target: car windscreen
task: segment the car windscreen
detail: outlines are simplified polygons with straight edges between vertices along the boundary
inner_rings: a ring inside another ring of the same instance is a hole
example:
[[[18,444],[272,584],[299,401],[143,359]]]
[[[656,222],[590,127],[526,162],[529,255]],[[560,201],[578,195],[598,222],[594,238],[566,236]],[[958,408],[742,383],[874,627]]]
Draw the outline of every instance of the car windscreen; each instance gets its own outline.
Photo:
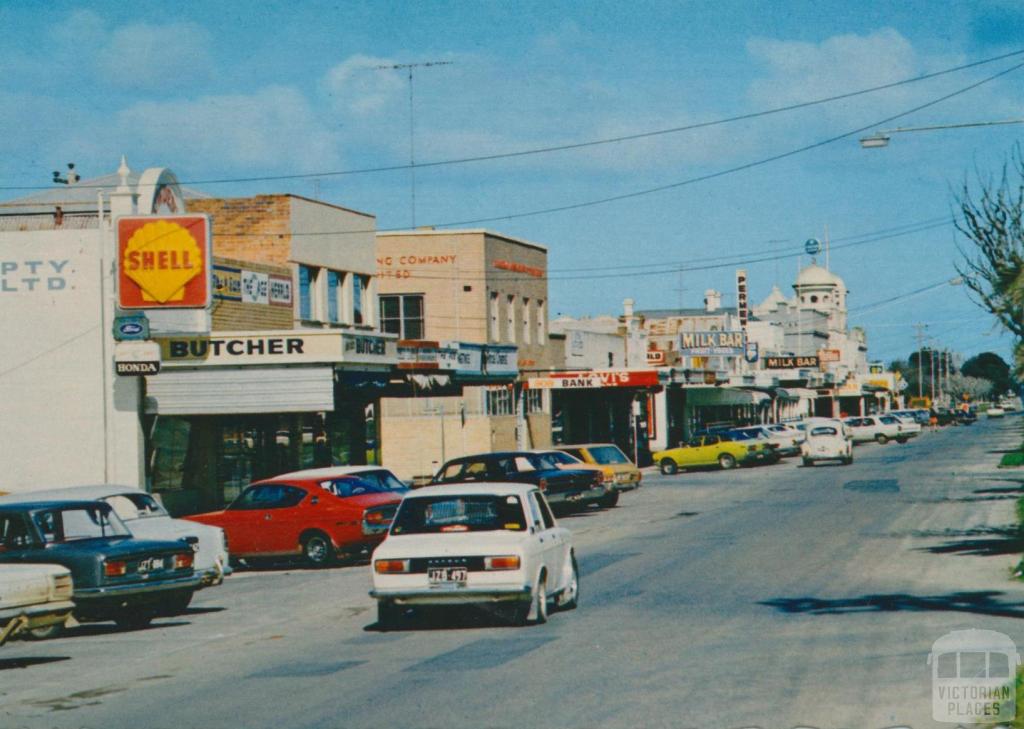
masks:
[[[140,493],[138,494],[118,494],[107,497],[103,500],[112,507],[115,512],[122,520],[129,521],[143,518],[168,516],[168,514],[158,502],[150,494]]]
[[[33,513],[32,519],[42,535],[46,543],[62,543],[90,539],[131,536],[130,531],[109,507],[98,504],[94,506],[86,506],[50,509]]]
[[[838,434],[836,429],[831,427],[816,427],[810,431],[811,436],[834,436]]]
[[[487,494],[443,495],[406,498],[399,507],[391,528],[391,535],[462,532],[501,531],[524,531],[527,524],[520,496],[513,495],[503,496]]]
[[[559,451],[554,451],[544,454],[548,459],[559,465],[580,465],[582,461],[566,453]]]
[[[588,450],[593,458],[596,462],[603,465],[622,464],[630,463],[629,459],[625,456],[619,448],[613,445],[607,445],[605,446],[597,446],[589,447]]]
[[[741,441],[754,440],[757,436],[753,433],[746,431],[731,431],[726,435],[733,440],[737,441]]]
[[[388,493],[403,492],[408,489],[399,481],[397,487],[390,487],[382,485],[375,480],[352,475],[319,482],[320,486],[326,490],[341,498],[346,498],[371,493]]]

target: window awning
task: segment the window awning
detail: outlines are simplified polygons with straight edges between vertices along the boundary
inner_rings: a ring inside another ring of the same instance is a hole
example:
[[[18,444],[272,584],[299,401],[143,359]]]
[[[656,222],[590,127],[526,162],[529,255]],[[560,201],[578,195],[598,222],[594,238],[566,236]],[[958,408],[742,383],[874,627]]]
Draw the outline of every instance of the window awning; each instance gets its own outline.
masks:
[[[708,387],[706,388],[689,388],[685,390],[687,404],[697,406],[711,406],[754,405],[769,399],[768,395],[762,392],[728,388]]]

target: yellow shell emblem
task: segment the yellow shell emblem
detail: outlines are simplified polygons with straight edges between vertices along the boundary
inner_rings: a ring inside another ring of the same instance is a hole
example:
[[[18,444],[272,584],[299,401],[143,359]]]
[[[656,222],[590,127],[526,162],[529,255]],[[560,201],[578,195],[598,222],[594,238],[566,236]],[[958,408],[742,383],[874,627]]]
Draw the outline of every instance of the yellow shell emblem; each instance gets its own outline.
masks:
[[[183,299],[185,286],[203,270],[202,251],[198,243],[185,227],[171,221],[160,220],[146,224],[134,232],[125,247],[123,264],[126,275],[140,287],[143,299],[164,303]]]

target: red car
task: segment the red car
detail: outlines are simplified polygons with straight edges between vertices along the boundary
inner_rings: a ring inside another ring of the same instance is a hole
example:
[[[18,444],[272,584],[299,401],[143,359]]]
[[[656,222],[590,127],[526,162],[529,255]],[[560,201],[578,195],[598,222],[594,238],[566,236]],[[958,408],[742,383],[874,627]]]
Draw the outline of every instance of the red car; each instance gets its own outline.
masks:
[[[226,534],[232,557],[302,556],[311,566],[325,566],[338,556],[371,548],[382,541],[406,489],[397,479],[375,479],[364,473],[328,476],[314,472],[289,474],[251,484],[224,510],[186,517],[194,521],[222,528]]]

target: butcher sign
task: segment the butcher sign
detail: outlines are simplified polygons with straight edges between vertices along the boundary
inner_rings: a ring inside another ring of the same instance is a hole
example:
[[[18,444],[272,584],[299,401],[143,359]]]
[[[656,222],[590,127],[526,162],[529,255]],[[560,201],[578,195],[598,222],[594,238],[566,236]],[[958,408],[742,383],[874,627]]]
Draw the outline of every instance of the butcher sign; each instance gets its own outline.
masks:
[[[119,307],[128,309],[207,308],[211,298],[211,250],[209,218],[204,215],[121,216],[117,221]]]

